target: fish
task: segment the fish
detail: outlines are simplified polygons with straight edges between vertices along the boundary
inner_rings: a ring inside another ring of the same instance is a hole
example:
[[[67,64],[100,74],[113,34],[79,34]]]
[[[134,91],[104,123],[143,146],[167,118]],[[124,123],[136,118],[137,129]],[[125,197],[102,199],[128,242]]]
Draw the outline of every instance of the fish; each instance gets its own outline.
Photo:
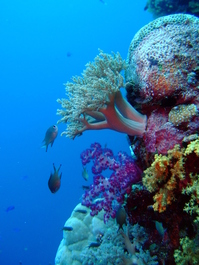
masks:
[[[82,189],[85,190],[89,190],[90,188],[90,186],[88,186],[82,185]]]
[[[5,211],[8,213],[9,212],[15,209],[15,206],[13,205],[9,206],[8,206]]]
[[[82,175],[85,180],[88,181],[89,175],[88,176],[88,172],[86,168],[87,167],[83,167]]]
[[[61,183],[62,172],[59,176],[59,171],[61,167],[61,163],[58,169],[56,170],[54,163],[53,164],[54,172],[53,174],[51,173],[48,183],[48,186],[50,190],[53,193],[55,193],[59,190]]]
[[[107,3],[103,0],[98,0],[105,5],[107,5]]]
[[[57,137],[58,131],[58,127],[55,125],[53,125],[49,127],[46,132],[43,142],[44,142],[43,147],[46,147],[46,153],[48,149],[48,145],[51,144],[51,148],[53,144],[56,137]]]
[[[61,229],[64,231],[72,231],[73,229],[73,228],[68,226],[65,226]]]
[[[66,55],[68,56],[66,57],[71,57],[72,54],[69,50]]]
[[[83,209],[78,209],[76,210],[75,211],[75,212],[85,214],[87,213],[87,211]]]
[[[159,235],[163,238],[166,231],[166,228],[165,230],[161,222],[155,221],[154,220],[156,229],[158,231]]]
[[[119,208],[116,213],[116,221],[119,226],[118,230],[121,228],[123,231],[123,224],[127,225],[127,224],[126,220],[127,216],[125,209],[123,207],[119,207]]]
[[[92,242],[89,246],[89,248],[98,247],[102,244],[99,242]]]

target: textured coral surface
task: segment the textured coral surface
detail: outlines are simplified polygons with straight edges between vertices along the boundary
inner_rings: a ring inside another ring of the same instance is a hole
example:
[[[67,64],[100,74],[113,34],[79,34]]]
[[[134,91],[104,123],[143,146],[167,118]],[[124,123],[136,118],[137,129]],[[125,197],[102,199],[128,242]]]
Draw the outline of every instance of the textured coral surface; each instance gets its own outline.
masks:
[[[198,94],[198,89],[199,81],[197,75],[197,68],[199,65],[199,56],[198,52],[199,46],[199,19],[190,15],[179,14],[158,18],[139,30],[133,39],[130,46],[127,60],[128,66],[126,73],[127,82],[131,83],[134,87],[134,93],[136,97],[136,100],[147,102],[147,104],[156,104],[165,101],[165,97],[174,101],[178,104],[190,101]]]

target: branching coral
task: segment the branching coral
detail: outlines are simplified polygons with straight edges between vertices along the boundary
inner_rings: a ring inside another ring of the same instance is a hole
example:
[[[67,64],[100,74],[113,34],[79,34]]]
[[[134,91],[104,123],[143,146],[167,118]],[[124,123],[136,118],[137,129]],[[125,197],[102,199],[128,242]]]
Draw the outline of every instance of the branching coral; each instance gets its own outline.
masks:
[[[155,203],[153,206],[154,210],[161,212],[165,211],[168,204],[171,204],[172,201],[175,200],[175,196],[174,192],[177,187],[179,181],[183,181],[185,177],[185,173],[183,165],[183,154],[178,144],[173,149],[169,151],[167,156],[159,155],[155,154],[155,159],[151,166],[144,171],[145,175],[143,179],[143,183],[150,192],[155,192],[154,199]]]
[[[185,194],[189,195],[191,197],[189,202],[185,204],[184,210],[188,213],[192,215],[196,215],[195,223],[196,222],[198,222],[199,224],[199,167],[197,163],[197,161],[195,161],[193,170],[194,172],[190,174],[190,177],[191,181],[190,182],[182,192]],[[187,156],[192,155],[192,159],[199,157],[199,140],[194,140],[196,141],[192,141],[185,152],[186,157]]]
[[[180,239],[181,249],[179,249],[175,250],[174,255],[176,265],[189,265],[187,264],[197,265],[199,260],[199,252],[198,237],[192,240],[187,237]]]
[[[144,171],[145,175],[143,179],[143,183],[149,191],[155,193],[154,198],[155,203],[153,206],[156,211],[162,212],[166,210],[166,206],[170,204],[174,201],[177,194],[181,193],[184,188],[187,188],[182,192],[191,195],[191,199],[190,204],[187,204],[186,211],[190,212],[193,207],[193,203],[197,209],[198,209],[199,195],[198,185],[199,159],[199,141],[198,139],[188,144],[187,148],[182,148],[178,145],[175,146],[174,149],[168,151],[168,155],[155,155],[155,159],[151,166]]]
[[[66,82],[66,91],[67,99],[58,99],[57,102],[61,104],[63,109],[58,109],[56,114],[63,116],[63,118],[57,122],[67,123],[67,130],[62,133],[71,138],[75,138],[77,135],[81,135],[86,130],[112,129],[120,132],[138,136],[144,133],[146,125],[146,116],[139,113],[123,98],[119,88],[124,87],[124,79],[120,72],[125,69],[125,62],[121,57],[119,53],[110,55],[103,53],[100,49],[100,54],[95,59],[93,63],[89,62],[86,66],[86,70],[84,70],[82,77],[73,77],[71,82]]]
[[[114,156],[112,151],[107,148],[102,148],[100,144],[96,143],[91,145],[91,149],[86,150],[81,154],[82,164],[84,165],[88,163],[93,159],[93,164],[92,171],[94,175],[94,183],[90,187],[90,189],[86,191],[82,198],[82,204],[90,208],[92,216],[97,215],[102,209],[105,211],[104,218],[104,222],[106,223],[110,217],[115,218],[117,207],[118,205],[123,203],[125,194],[130,192],[132,184],[137,182],[141,180],[141,171],[135,163],[132,158],[125,153],[119,152],[117,156]],[[108,169],[113,171],[110,177],[106,178],[100,174],[103,170],[104,171]]]

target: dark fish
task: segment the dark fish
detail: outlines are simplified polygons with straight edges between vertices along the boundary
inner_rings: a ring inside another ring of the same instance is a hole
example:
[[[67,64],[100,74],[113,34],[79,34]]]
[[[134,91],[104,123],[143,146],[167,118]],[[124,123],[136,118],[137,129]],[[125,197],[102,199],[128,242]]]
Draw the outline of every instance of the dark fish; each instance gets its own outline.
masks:
[[[9,212],[15,209],[15,206],[11,205],[12,206],[7,207],[5,211],[8,212]]]
[[[92,242],[89,246],[89,248],[99,247],[101,244],[102,243],[96,242]]]
[[[149,5],[148,2],[144,8],[144,12],[145,11],[148,9]]]
[[[87,212],[87,211],[82,209],[78,209],[76,210],[75,211],[75,212],[82,213],[82,214],[86,214]]]
[[[123,224],[127,225],[127,224],[126,220],[127,216],[126,212],[124,208],[121,207],[117,210],[116,215],[116,221],[119,226],[119,227],[118,231],[120,228],[123,230]]]
[[[107,3],[103,0],[98,0],[105,5],[107,5]]]
[[[88,186],[82,185],[82,189],[85,190],[89,190],[90,188],[90,186]]]
[[[46,151],[47,153],[48,145],[51,144],[51,148],[53,144],[56,137],[57,137],[58,131],[58,127],[56,125],[52,125],[51,128],[50,126],[46,132],[45,137],[43,141],[44,142],[43,146],[46,146]]]
[[[62,229],[64,231],[72,231],[74,229],[71,227],[64,226]]]
[[[71,52],[67,52],[67,57],[71,57],[72,53]]]
[[[48,186],[51,192],[54,193],[58,191],[60,187],[61,183],[61,180],[62,172],[59,176],[59,171],[61,167],[61,163],[58,169],[56,170],[54,163],[53,164],[54,172],[53,174],[51,173],[48,183]]]

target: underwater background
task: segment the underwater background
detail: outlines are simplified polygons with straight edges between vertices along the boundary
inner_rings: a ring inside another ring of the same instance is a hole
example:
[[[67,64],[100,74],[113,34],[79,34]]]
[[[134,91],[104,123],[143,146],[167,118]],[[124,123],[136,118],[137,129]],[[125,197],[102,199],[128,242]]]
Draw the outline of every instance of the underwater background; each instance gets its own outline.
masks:
[[[88,131],[74,141],[59,135],[66,127],[62,124],[58,125],[59,133],[51,149],[50,145],[47,152],[41,147],[46,131],[51,125],[55,124],[59,118],[55,113],[59,105],[55,99],[64,97],[65,93],[63,83],[70,81],[72,76],[81,74],[87,62],[92,61],[98,53],[98,47],[107,53],[119,51],[122,57],[126,58],[130,42],[138,30],[152,20],[152,15],[144,10],[146,0],[135,1],[129,0],[106,0],[106,2],[98,0],[33,0],[1,0],[0,7],[0,97],[1,124],[0,137],[0,264],[17,264],[40,265],[53,264],[57,249],[62,238],[62,228],[65,222],[69,217],[73,208],[79,203],[83,192],[82,185],[91,184],[92,180],[91,172],[87,183],[82,177],[82,166],[80,158],[80,153],[94,142],[99,142],[102,146],[106,146],[117,152],[121,150],[130,153],[127,140],[125,135],[110,130],[94,131]],[[48,180],[53,169],[53,162],[57,168],[61,164],[62,179],[61,188],[56,194],[52,194],[48,188]]]

